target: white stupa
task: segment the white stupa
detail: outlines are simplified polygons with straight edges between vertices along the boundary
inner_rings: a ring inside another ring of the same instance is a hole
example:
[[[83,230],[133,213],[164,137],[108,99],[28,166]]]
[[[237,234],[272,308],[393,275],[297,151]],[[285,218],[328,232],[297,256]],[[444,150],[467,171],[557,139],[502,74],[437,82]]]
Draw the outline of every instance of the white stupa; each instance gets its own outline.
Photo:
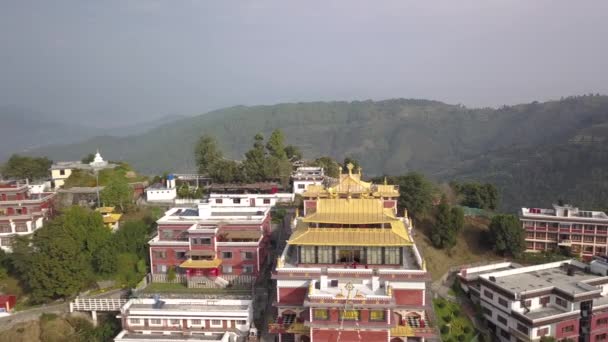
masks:
[[[94,168],[99,168],[104,167],[108,165],[108,162],[103,159],[98,149],[97,151],[94,158],[94,159],[89,165]]]

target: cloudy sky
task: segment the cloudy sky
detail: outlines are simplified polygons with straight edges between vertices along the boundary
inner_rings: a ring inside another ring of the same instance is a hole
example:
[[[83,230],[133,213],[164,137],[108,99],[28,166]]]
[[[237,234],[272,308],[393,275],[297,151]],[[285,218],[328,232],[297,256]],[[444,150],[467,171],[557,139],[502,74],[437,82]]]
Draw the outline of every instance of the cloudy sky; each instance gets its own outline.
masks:
[[[45,1],[0,0],[0,105],[21,107],[51,117],[97,125],[112,125],[117,122],[130,123],[174,114],[192,115],[227,106],[242,104],[270,104],[282,102],[328,100],[381,99],[398,97],[434,99],[471,106],[495,106],[592,92],[608,94],[608,1],[505,1],[353,1],[308,1],[104,0]]]

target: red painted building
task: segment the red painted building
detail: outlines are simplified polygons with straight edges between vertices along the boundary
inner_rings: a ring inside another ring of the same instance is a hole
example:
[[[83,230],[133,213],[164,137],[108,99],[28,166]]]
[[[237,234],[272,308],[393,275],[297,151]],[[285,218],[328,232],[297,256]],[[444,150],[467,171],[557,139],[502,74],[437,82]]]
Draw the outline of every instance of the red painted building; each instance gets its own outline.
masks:
[[[156,279],[161,279],[172,266],[178,274],[187,277],[189,286],[195,286],[197,282],[215,281],[220,284],[235,278],[255,280],[266,261],[269,242],[271,221],[269,208],[259,207],[215,207],[207,203],[201,203],[195,208],[174,208],[166,212],[165,216],[158,220],[158,234],[149,242],[150,248],[151,272]]]
[[[349,164],[349,173],[341,176],[338,185],[322,189],[310,184],[303,195],[306,203],[305,216],[296,218],[294,222],[294,230],[277,264],[273,277],[277,282],[276,302],[277,318],[269,327],[270,332],[278,335],[279,341],[313,341],[317,342],[350,341],[423,341],[427,338],[436,337],[435,331],[428,327],[429,311],[433,309],[427,298],[427,282],[431,279],[420,254],[411,236],[412,223],[409,218],[396,216],[396,198],[398,191],[394,186],[386,185],[377,186],[361,180],[360,173],[354,174]]]
[[[53,211],[53,205],[54,193],[30,193],[28,184],[24,181],[2,181],[0,184],[0,248],[6,251],[10,251],[12,239],[15,235],[28,235],[43,226],[44,221],[52,215]]]
[[[526,235],[526,251],[535,252],[556,250],[560,248],[566,248],[576,255],[580,256],[587,261],[592,259],[596,255],[606,255],[608,246],[608,215],[600,211],[586,211],[575,207],[554,205],[552,209],[530,208],[522,208],[520,215],[520,220]]]

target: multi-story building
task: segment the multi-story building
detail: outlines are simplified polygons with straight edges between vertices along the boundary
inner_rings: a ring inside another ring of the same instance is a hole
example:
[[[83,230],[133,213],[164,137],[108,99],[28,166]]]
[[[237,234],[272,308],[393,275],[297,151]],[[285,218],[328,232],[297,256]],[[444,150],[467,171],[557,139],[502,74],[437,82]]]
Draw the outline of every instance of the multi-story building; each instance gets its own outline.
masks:
[[[147,298],[145,299],[131,299],[121,308],[120,317],[123,329],[113,341],[118,342],[204,342],[209,341],[234,342],[257,341],[257,332],[253,324],[252,300],[219,299],[173,299]]]
[[[211,184],[209,187],[209,201],[213,206],[252,207],[272,207],[280,203],[291,203],[294,199],[294,193],[284,192],[283,188],[280,184],[272,182],[257,182],[259,183],[241,184]]]
[[[279,341],[423,341],[427,337],[436,336],[434,330],[427,327],[427,314],[431,309],[426,283],[430,278],[422,258],[411,237],[412,222],[409,218],[396,216],[396,207],[392,204],[395,187],[385,185],[380,188],[391,196],[380,196],[378,187],[361,180],[361,174],[352,174],[352,165],[349,165],[349,173],[341,176],[338,185],[328,189],[314,189],[319,196],[310,196],[311,185],[306,193],[309,205],[306,215],[295,219],[295,229],[277,263],[273,277],[277,284],[276,302],[277,320],[269,326],[270,331],[279,335]],[[317,200],[310,205],[313,197]]]
[[[177,273],[187,277],[189,286],[194,286],[198,282],[213,281],[238,277],[255,280],[266,261],[271,226],[270,209],[266,207],[215,207],[208,203],[199,203],[196,208],[174,208],[166,212],[164,217],[157,221],[158,233],[149,243],[152,275],[165,275],[170,267],[174,267]]]
[[[551,336],[559,340],[570,339],[574,341],[608,341],[608,276],[598,275],[588,272],[588,265],[574,260],[556,262],[525,267],[507,262],[463,269],[459,273],[460,284],[473,300],[479,302],[490,330],[495,334],[498,341],[538,341],[543,336]]]
[[[26,181],[2,181],[0,184],[0,248],[6,251],[10,251],[13,236],[18,235],[27,235],[32,233],[37,229],[43,226],[43,222],[52,215],[54,193],[42,193],[32,194]]]
[[[542,251],[555,250],[560,247],[569,248],[574,254],[582,256],[585,260],[589,260],[595,255],[607,255],[608,240],[608,215],[600,211],[585,211],[572,206],[562,206],[554,205],[552,209],[528,208],[522,208],[520,214],[520,220],[526,235],[526,250],[531,251]]]
[[[324,173],[324,169],[321,167],[299,167],[292,173],[293,191],[294,194],[300,194],[304,193],[309,185],[322,185],[325,178]]]

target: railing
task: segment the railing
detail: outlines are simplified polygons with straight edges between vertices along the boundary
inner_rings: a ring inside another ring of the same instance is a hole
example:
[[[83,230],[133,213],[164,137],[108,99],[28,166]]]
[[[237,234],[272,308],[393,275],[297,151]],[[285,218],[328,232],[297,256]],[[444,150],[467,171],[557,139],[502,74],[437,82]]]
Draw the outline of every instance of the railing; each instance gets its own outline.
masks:
[[[79,311],[120,311],[120,309],[127,301],[127,299],[105,298],[77,298],[72,302],[70,304],[70,312]]]

